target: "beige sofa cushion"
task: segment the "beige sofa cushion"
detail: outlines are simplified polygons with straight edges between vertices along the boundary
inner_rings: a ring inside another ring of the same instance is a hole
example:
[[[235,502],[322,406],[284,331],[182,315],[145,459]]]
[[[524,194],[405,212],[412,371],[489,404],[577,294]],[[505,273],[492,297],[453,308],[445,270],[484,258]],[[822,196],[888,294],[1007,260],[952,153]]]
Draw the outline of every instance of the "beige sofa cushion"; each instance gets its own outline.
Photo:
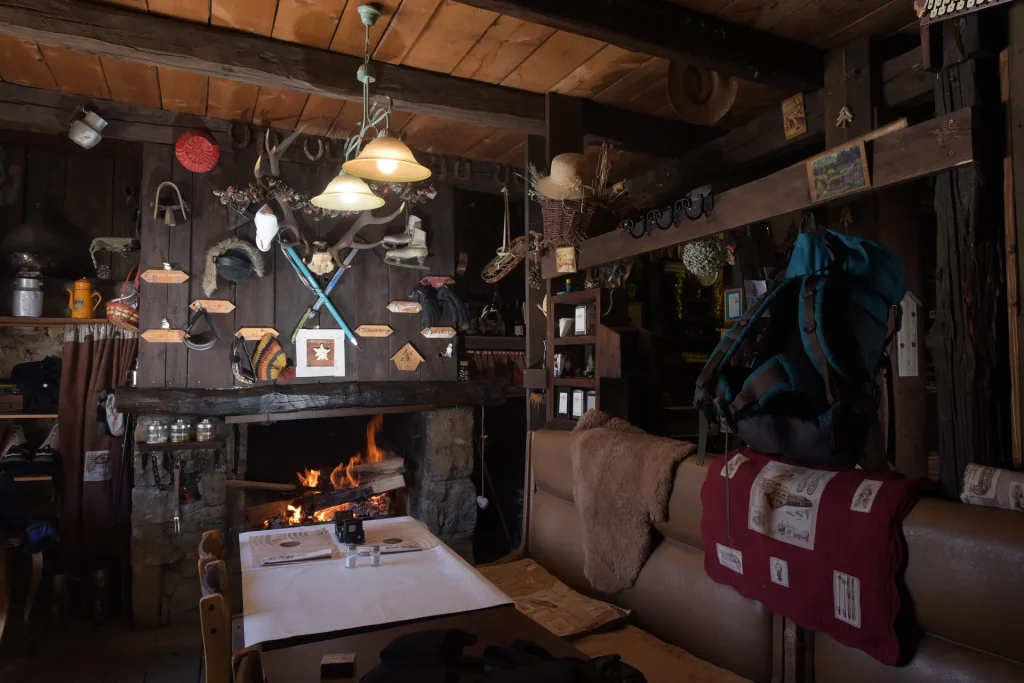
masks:
[[[747,679],[698,658],[682,649],[664,642],[644,631],[633,626],[627,626],[621,630],[587,636],[575,641],[573,645],[590,657],[617,653],[625,663],[629,664],[642,672],[648,683],[751,683]]]
[[[481,573],[514,601],[518,610],[558,636],[565,638],[573,638],[607,628],[613,628],[626,622],[630,612],[614,605],[584,596],[568,587],[531,558],[518,561],[478,568]]]

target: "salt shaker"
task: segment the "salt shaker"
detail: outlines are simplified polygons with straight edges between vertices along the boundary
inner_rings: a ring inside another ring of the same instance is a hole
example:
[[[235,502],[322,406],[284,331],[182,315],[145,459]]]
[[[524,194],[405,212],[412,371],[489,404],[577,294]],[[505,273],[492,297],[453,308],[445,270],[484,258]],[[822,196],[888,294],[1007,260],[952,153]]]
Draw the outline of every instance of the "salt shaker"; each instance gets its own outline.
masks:
[[[357,568],[358,551],[358,547],[354,544],[350,544],[346,546],[345,563],[346,568]]]
[[[379,567],[381,559],[380,546],[378,545],[372,545],[370,554],[371,562],[371,567]]]

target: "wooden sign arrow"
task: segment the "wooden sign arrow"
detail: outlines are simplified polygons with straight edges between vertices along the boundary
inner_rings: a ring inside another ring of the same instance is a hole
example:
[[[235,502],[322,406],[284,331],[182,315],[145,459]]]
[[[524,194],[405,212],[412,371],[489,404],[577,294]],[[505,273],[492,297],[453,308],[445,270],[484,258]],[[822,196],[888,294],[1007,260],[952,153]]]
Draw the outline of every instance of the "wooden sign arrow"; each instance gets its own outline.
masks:
[[[453,278],[446,276],[442,276],[428,275],[421,279],[420,283],[426,286],[430,286],[436,289],[444,285],[451,285],[455,282]]]
[[[355,329],[355,333],[360,337],[381,338],[390,336],[393,332],[392,328],[387,325],[361,325]]]
[[[150,269],[142,273],[141,279],[149,283],[158,284],[179,284],[189,280],[189,275],[183,271],[175,269]]]
[[[417,350],[413,347],[411,343],[408,343],[400,349],[391,359],[400,371],[415,371],[424,360]]]
[[[417,302],[411,301],[391,301],[386,308],[393,313],[408,313],[410,314],[419,313],[422,309],[421,305]]]
[[[456,336],[456,330],[451,327],[429,327],[422,329],[421,334],[427,338],[450,338]]]
[[[248,341],[257,341],[263,338],[264,334],[270,334],[275,337],[279,334],[276,329],[269,327],[242,327],[237,330],[235,334],[236,337],[240,337]]]
[[[226,300],[204,299],[200,299],[193,301],[190,305],[190,309],[196,311],[201,308],[210,313],[229,313],[235,310],[235,305],[231,302]]]
[[[148,342],[153,343],[182,343],[186,336],[185,330],[163,329],[151,329],[142,333],[141,337]]]

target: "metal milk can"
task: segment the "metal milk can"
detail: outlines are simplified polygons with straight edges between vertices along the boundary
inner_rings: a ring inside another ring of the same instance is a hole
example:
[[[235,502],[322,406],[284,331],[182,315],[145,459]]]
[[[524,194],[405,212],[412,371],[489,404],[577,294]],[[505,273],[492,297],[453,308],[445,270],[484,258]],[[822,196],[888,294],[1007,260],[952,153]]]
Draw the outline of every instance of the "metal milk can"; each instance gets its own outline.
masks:
[[[42,280],[34,274],[27,274],[23,273],[16,277],[12,303],[12,315],[18,317],[41,317],[43,303]]]

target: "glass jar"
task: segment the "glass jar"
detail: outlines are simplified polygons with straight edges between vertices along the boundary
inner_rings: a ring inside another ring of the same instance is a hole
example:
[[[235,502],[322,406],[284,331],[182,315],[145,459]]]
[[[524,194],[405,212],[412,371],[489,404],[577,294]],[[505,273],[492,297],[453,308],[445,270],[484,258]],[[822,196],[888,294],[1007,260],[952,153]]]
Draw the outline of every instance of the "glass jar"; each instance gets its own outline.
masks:
[[[187,442],[191,440],[193,430],[191,422],[184,418],[178,418],[170,427],[170,442],[175,443]]]
[[[147,429],[147,443],[154,444],[167,443],[169,439],[169,424],[162,422],[152,422]]]
[[[213,441],[216,437],[216,424],[209,418],[204,418],[196,424],[195,431],[195,437],[197,442],[204,442]]]

